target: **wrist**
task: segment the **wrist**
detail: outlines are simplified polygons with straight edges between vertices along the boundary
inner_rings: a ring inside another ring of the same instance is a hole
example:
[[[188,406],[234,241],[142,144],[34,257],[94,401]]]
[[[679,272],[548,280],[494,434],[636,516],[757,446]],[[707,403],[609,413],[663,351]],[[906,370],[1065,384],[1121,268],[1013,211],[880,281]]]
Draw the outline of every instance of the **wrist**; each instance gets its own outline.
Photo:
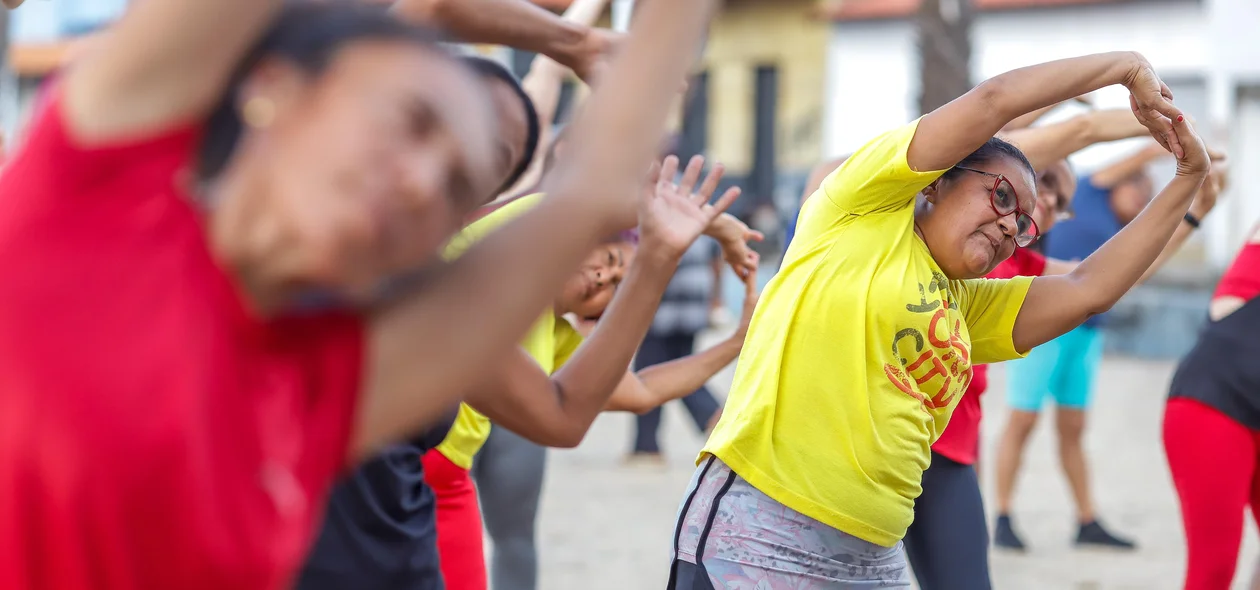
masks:
[[[724,213],[711,220],[709,224],[703,231],[703,235],[710,237],[720,242],[725,242],[730,241],[728,236],[731,225],[735,220]]]
[[[1150,68],[1150,64],[1143,55],[1135,51],[1123,51],[1117,55],[1116,67],[1119,74],[1118,82],[1127,88],[1131,88],[1143,70]]]
[[[592,28],[570,21],[562,20],[555,37],[548,42],[541,52],[567,68],[573,69],[581,59],[584,45]]]
[[[1199,229],[1202,219],[1202,215],[1197,215],[1192,211],[1186,213],[1183,217],[1183,221],[1189,225],[1192,230],[1196,230]]]
[[[642,263],[646,268],[654,270],[663,269],[672,271],[678,265],[687,248],[679,249],[673,246],[654,241],[650,238],[641,237],[639,246],[635,255],[635,263]]]
[[[1189,209],[1187,213],[1200,221],[1204,220],[1210,213],[1214,206],[1204,206],[1198,203],[1194,203]]]

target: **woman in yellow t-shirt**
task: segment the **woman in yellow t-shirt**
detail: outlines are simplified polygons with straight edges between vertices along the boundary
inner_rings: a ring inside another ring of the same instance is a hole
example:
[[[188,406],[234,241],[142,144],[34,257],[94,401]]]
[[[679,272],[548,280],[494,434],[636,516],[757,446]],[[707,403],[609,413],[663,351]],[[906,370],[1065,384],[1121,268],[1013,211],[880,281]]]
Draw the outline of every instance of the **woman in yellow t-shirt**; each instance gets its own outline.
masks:
[[[706,232],[730,250],[742,250],[743,255],[727,254],[745,260],[746,296],[741,327],[725,341],[688,357],[633,373],[626,371],[677,262],[674,246],[663,244],[658,230],[648,226],[641,249],[634,234],[624,234],[591,252],[580,273],[575,274],[522,342],[520,354],[495,369],[500,374],[470,394],[446,440],[424,456],[425,478],[436,494],[438,538],[443,573],[452,588],[484,588],[484,579],[474,575],[486,567],[480,549],[482,526],[468,472],[490,429],[490,421],[522,437],[536,453],[495,459],[519,462],[514,481],[497,481],[491,486],[501,499],[514,495],[511,501],[487,502],[486,511],[513,512],[511,521],[528,523],[527,536],[516,544],[530,546],[516,561],[532,561],[532,526],[538,493],[542,476],[542,446],[575,447],[600,411],[627,411],[641,413],[688,394],[736,359],[756,302],[755,279],[756,257],[743,242],[754,234],[731,216],[714,216]],[[500,226],[536,207],[542,195],[532,195],[509,202],[466,228],[448,247],[447,258],[453,258]],[[694,158],[678,185],[672,180],[677,170],[677,158],[667,158],[656,187],[658,198],[675,193],[691,194],[700,177],[704,158]],[[563,316],[570,313],[582,318],[604,318],[589,344]],[[722,172],[718,166],[690,198],[707,202],[718,185]],[[510,549],[499,545],[496,536],[496,557]],[[720,210],[738,192],[718,201]],[[530,584],[523,573],[515,583]]]
[[[816,588],[910,587],[902,543],[934,442],[971,379],[971,365],[1013,359],[1111,307],[1151,265],[1181,221],[1210,166],[1201,141],[1171,102],[1170,93],[1140,54],[1121,52],[1051,62],[1002,74],[917,121],[876,138],[850,156],[803,207],[794,241],[755,313],[723,416],[706,446],[677,522],[670,588],[690,590],[761,584]],[[1035,173],[1021,151],[993,135],[1020,115],[1115,83],[1129,88],[1136,117],[1179,158],[1178,176],[1127,228],[1068,274],[989,281],[982,278],[1015,250],[1037,240]]]

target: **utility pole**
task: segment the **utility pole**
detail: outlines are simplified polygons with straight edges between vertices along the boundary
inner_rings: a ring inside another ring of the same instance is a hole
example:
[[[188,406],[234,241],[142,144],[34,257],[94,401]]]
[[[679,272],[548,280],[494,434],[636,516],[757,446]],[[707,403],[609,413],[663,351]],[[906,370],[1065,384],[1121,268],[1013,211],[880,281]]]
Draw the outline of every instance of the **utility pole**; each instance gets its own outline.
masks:
[[[972,88],[970,73],[971,46],[970,41],[970,30],[973,18],[970,0],[921,0],[917,19],[921,85],[919,101],[920,114],[926,114],[964,94]]]

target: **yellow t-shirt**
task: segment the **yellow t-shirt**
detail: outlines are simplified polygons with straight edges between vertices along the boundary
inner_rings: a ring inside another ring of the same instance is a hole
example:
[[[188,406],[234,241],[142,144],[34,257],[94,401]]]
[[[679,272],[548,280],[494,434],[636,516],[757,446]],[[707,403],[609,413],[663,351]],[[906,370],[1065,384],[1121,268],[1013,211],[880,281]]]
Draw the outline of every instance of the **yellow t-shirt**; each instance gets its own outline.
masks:
[[[1032,278],[1005,280],[948,280],[913,229],[916,195],[945,171],[917,172],[909,167],[906,154],[918,122],[880,136],[856,152],[803,206],[796,235],[779,273],[769,282],[756,308],[723,416],[702,452],[717,456],[758,489],[788,507],[859,538],[891,548],[905,535],[930,457],[930,445],[938,438],[971,378],[971,365],[1018,358],[1011,335]]]
[[[547,311],[535,324],[520,345],[549,375],[564,364],[582,342],[582,337],[568,321],[557,317],[553,312]],[[490,432],[491,423],[485,416],[465,404],[461,404],[454,425],[437,450],[454,464],[464,469],[470,469],[474,457],[483,445]],[[455,237],[444,252],[444,257],[450,260],[458,257],[473,244],[512,219],[522,214],[537,204],[542,195],[531,195],[511,202],[470,225]]]

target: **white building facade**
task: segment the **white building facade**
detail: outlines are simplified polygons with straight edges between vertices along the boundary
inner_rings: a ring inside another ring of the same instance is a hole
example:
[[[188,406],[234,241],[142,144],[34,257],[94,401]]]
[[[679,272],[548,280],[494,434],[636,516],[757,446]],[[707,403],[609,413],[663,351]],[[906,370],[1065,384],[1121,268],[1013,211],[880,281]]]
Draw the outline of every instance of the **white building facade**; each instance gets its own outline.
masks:
[[[1228,263],[1249,230],[1260,220],[1260,0],[1151,0],[1068,5],[977,12],[972,32],[972,75],[975,82],[1018,67],[1077,55],[1118,50],[1135,50],[1145,55],[1173,90],[1178,105],[1196,118],[1205,137],[1231,152],[1232,187],[1206,225],[1199,260],[1218,270]],[[835,23],[829,49],[827,79],[828,101],[824,119],[824,152],[831,157],[850,152],[875,135],[917,117],[918,59],[916,28],[912,18],[889,18],[877,20],[840,20]],[[1073,159],[1079,170],[1088,171],[1134,147],[1132,141],[1084,150]],[[1128,107],[1125,89],[1116,87],[1095,94],[1098,107]],[[1155,170],[1157,183],[1172,175],[1171,162]]]

